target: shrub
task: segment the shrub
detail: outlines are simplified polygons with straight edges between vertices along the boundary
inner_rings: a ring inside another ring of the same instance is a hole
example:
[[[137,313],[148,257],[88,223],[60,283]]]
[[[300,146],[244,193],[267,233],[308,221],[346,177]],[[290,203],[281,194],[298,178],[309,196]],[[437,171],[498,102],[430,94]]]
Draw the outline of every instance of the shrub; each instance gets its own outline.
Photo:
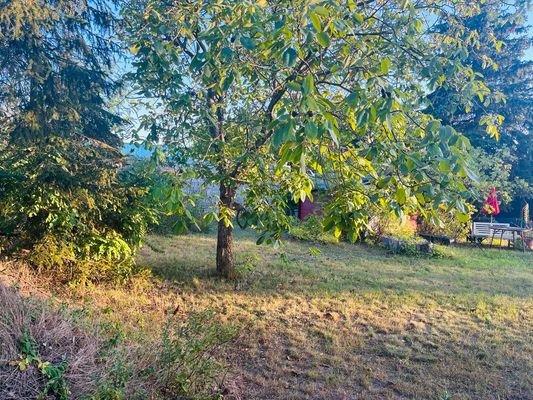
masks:
[[[323,217],[314,215],[312,215],[302,221],[294,221],[291,225],[289,232],[290,236],[296,239],[314,242],[329,243],[338,243],[339,239],[335,237],[333,233],[324,231]]]
[[[423,220],[420,224],[420,232],[428,235],[441,236],[445,236],[451,239],[457,240],[466,238],[469,231],[469,223],[461,222],[454,213],[446,212],[443,210],[439,210],[438,215],[439,221],[432,221],[434,222]],[[468,210],[470,215],[472,215],[473,211],[472,207]]]
[[[76,141],[58,137],[49,137],[20,145],[6,147],[0,155],[0,223],[4,235],[3,244],[9,254],[28,249],[27,258],[38,268],[52,271],[63,281],[81,281],[106,279],[123,280],[133,271],[135,250],[141,243],[149,224],[156,220],[156,212],[147,200],[148,188],[139,185],[134,176],[121,166],[124,161],[121,155],[110,146],[92,140]]]
[[[116,336],[111,339],[106,347],[100,354],[100,359],[105,359],[106,371],[99,380],[97,389],[83,400],[134,400],[140,394],[139,399],[145,399],[143,387],[143,383],[135,374],[138,367],[134,361],[139,358],[135,356],[124,346],[119,337]]]
[[[407,223],[407,217],[401,218],[391,213],[379,213],[371,217],[369,225],[371,232],[371,236],[378,238],[385,236],[391,236],[395,238],[405,240],[413,237],[416,233],[416,229]]]

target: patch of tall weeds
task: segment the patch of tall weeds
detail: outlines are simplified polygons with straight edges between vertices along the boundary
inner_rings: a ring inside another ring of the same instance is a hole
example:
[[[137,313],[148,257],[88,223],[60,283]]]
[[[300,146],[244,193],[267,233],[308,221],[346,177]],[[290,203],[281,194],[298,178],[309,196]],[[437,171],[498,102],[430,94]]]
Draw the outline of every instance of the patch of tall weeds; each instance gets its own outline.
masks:
[[[223,346],[235,338],[237,331],[234,327],[216,322],[213,310],[199,313],[192,313],[186,321],[173,318],[166,323],[162,335],[154,373],[157,381],[164,393],[195,399],[203,399],[214,398],[221,387],[224,374],[224,366],[217,360],[217,356]]]

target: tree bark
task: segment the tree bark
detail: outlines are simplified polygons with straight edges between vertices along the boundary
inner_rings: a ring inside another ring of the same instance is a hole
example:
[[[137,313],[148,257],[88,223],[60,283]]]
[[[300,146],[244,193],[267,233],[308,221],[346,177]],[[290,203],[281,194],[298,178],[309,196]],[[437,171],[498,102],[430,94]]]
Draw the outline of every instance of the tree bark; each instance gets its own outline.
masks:
[[[216,259],[216,266],[218,275],[226,279],[235,279],[237,274],[235,269],[233,247],[233,228],[230,226],[226,226],[224,221],[221,219],[218,223],[217,252]],[[220,200],[221,206],[232,209],[234,209],[234,205],[236,192],[235,187],[227,186],[224,182],[220,182]]]

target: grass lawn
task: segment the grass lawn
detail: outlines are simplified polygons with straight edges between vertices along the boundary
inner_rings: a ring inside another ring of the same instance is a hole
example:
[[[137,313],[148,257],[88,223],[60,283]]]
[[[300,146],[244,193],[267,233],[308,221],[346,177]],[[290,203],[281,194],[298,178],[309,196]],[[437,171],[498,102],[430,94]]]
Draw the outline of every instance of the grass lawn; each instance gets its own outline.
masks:
[[[438,247],[439,257],[411,257],[388,254],[385,250],[352,244],[320,245],[291,241],[282,250],[256,244],[250,233],[239,233],[236,243],[239,264],[245,273],[237,283],[222,282],[213,277],[215,240],[214,235],[191,235],[175,237],[151,236],[139,255],[139,263],[153,272],[153,278],[141,279],[126,288],[95,287],[54,292],[55,297],[81,307],[88,317],[120,327],[128,341],[146,346],[157,337],[168,313],[185,316],[192,311],[214,309],[220,321],[238,325],[242,332],[224,353],[223,358],[228,367],[225,383],[230,399],[533,399],[533,255],[507,250],[482,250],[469,247]]]

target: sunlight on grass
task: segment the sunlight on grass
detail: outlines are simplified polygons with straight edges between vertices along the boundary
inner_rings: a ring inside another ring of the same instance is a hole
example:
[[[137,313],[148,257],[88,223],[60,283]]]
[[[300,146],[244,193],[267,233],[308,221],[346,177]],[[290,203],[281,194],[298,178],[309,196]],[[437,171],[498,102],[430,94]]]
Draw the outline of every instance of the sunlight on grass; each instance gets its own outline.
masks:
[[[366,399],[403,395],[429,399],[446,390],[456,398],[522,397],[532,385],[528,372],[533,367],[531,342],[533,313],[533,257],[512,251],[482,250],[469,247],[438,247],[439,257],[418,257],[393,256],[381,249],[349,244],[317,245],[320,257],[309,251],[309,242],[288,242],[283,250],[256,246],[254,237],[243,233],[236,243],[240,263],[251,254],[257,254],[256,266],[236,283],[221,282],[213,277],[215,239],[208,235],[149,238],[152,249],[147,247],[139,255],[139,262],[153,271],[165,284],[178,288],[179,310],[214,308],[221,320],[239,322],[244,328],[239,350],[228,358],[235,375],[253,383],[250,390],[260,398],[268,398],[277,390],[293,393],[295,397],[341,398],[349,393],[365,393]],[[279,255],[286,253],[288,262],[284,262]],[[167,248],[164,253],[153,248]]]
[[[186,316],[192,311],[215,310],[218,321],[231,323],[241,328],[239,339],[224,357],[229,367],[228,381],[249,398],[272,399],[282,393],[291,398],[395,398],[400,397],[436,399],[444,393],[455,399],[486,398],[527,398],[533,383],[529,373],[533,368],[533,256],[515,251],[483,250],[467,247],[438,247],[436,257],[409,257],[390,254],[380,248],[346,244],[313,245],[320,253],[309,251],[310,243],[289,240],[282,249],[255,245],[254,234],[239,232],[237,239],[237,259],[244,272],[238,282],[224,282],[213,276],[215,239],[212,235],[150,236],[138,257],[139,265],[152,271],[153,277],[137,277],[127,288],[93,287],[73,289],[60,297],[82,310],[84,317],[103,329],[119,330],[127,340],[149,346],[157,338],[168,315]]]

